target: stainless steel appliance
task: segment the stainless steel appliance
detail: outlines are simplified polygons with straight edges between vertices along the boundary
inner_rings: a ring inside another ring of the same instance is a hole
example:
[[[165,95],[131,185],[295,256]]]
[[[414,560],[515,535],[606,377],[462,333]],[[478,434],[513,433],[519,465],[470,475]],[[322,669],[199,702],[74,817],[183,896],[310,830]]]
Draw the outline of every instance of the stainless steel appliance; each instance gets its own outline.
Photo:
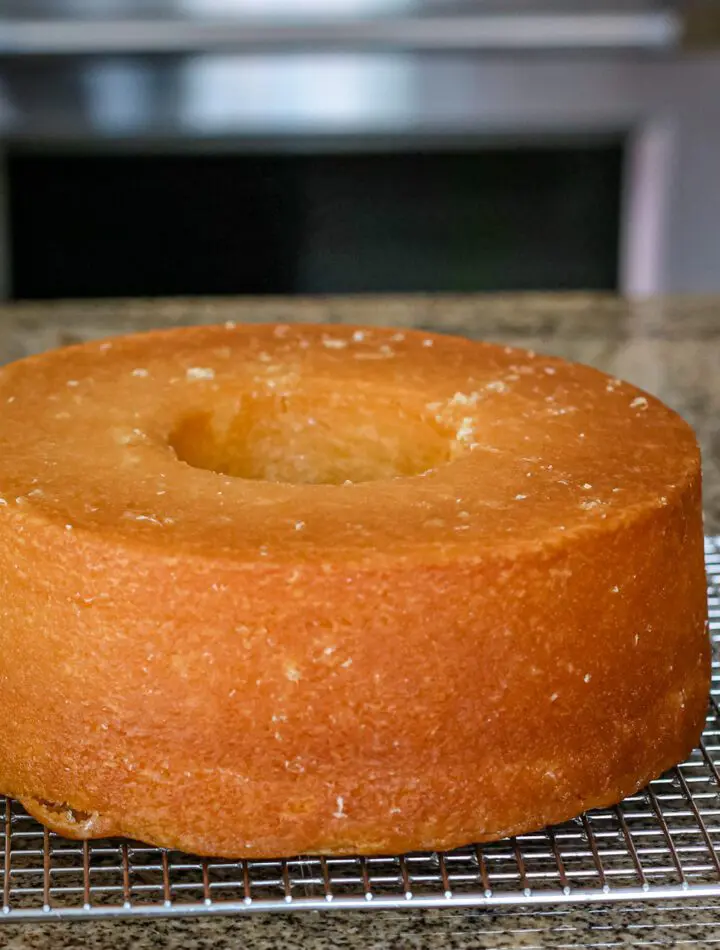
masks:
[[[416,147],[450,151],[510,144],[519,149],[561,139],[574,142],[589,135],[619,137],[624,141],[617,260],[619,290],[629,294],[720,291],[720,189],[716,182],[720,158],[720,60],[711,51],[691,52],[684,48],[686,6],[672,0],[566,0],[465,0],[191,0],[6,0],[0,19],[0,150],[79,151],[228,154],[384,150],[397,153]],[[0,250],[0,288],[11,293],[7,212]],[[0,191],[7,205],[7,181]]]

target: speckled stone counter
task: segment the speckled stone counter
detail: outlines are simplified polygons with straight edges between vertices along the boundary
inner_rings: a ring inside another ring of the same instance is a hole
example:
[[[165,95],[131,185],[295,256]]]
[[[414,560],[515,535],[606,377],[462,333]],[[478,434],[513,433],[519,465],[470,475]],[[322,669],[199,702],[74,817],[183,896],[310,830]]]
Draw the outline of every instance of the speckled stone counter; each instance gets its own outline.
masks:
[[[720,299],[654,300],[632,305],[609,297],[531,295],[492,297],[425,297],[106,302],[29,304],[0,307],[0,363],[53,347],[116,334],[179,325],[232,321],[327,322],[415,327],[517,345],[585,362],[631,382],[662,398],[694,425],[704,452],[706,532],[720,534]],[[352,950],[383,948],[489,948],[663,946],[714,946],[720,939],[720,900],[581,906],[502,911],[462,910],[309,913],[232,918],[58,923],[0,925],[0,948],[165,947],[191,948],[270,947]]]

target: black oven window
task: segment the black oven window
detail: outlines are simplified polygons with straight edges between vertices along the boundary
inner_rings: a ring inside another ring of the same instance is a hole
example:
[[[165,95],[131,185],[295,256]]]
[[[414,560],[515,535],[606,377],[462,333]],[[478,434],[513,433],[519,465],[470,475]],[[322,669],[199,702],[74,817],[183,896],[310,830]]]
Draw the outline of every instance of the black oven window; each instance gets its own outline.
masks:
[[[87,155],[12,153],[9,157],[11,288],[14,298],[304,293],[617,289],[622,143],[464,151],[303,155]]]

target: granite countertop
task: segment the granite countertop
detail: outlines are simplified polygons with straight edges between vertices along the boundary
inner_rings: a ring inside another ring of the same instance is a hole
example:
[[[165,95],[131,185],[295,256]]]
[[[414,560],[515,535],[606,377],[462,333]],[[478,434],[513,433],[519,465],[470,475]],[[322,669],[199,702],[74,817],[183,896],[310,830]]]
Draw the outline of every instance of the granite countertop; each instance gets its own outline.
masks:
[[[704,451],[706,532],[720,532],[720,297],[629,303],[599,295],[525,295],[502,296],[134,301],[0,305],[0,363],[53,347],[121,333],[178,325],[235,321],[325,322],[415,327],[517,345],[584,362],[634,383],[666,401],[694,426]],[[173,920],[21,924],[0,925],[0,948],[148,947],[223,948],[309,947],[313,950],[448,947],[458,948],[585,947],[714,945],[720,932],[720,899],[714,900],[495,910],[456,910],[311,913]]]

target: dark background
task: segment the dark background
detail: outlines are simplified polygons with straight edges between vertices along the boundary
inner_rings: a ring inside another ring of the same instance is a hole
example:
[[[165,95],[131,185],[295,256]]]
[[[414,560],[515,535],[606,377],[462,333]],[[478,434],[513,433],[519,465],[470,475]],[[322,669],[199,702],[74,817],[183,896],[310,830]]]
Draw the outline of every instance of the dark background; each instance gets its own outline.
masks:
[[[305,155],[90,155],[11,152],[8,159],[13,297],[24,298],[295,293],[616,289],[623,147],[617,144],[452,151]]]

